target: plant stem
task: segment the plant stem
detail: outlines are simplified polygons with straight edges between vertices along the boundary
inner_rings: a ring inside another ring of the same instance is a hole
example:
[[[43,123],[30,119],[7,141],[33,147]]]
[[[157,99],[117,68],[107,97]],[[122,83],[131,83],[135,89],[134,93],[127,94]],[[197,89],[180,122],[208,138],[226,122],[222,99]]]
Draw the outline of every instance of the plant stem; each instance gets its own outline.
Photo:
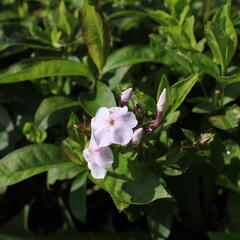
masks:
[[[208,20],[210,7],[211,5],[211,0],[205,0],[204,5],[203,20],[205,22]]]

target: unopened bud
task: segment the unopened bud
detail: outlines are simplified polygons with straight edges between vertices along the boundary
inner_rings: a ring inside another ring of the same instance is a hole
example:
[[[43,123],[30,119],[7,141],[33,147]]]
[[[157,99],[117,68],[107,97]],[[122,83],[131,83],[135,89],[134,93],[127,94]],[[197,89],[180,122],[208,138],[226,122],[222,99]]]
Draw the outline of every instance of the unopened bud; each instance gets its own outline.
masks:
[[[121,101],[124,103],[128,102],[132,96],[133,89],[131,88],[130,88],[126,89],[126,90],[122,92],[121,97]]]
[[[166,88],[164,88],[161,94],[157,103],[157,108],[158,112],[162,112],[166,109],[167,101],[167,93]]]
[[[145,130],[149,133],[153,132],[153,129],[152,128],[148,128]]]
[[[139,129],[135,130],[132,136],[132,142],[133,144],[138,145],[140,143],[143,133],[143,128],[137,128]]]

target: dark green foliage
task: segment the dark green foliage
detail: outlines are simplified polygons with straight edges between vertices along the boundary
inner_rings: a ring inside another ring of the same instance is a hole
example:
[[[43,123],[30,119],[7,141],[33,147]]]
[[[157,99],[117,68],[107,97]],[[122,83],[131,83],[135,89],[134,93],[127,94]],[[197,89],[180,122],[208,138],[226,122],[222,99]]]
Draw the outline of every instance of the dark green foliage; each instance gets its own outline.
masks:
[[[239,19],[239,1],[192,0],[59,0],[1,0],[0,5],[0,212],[0,240],[50,239],[129,240],[240,240],[240,108]],[[122,91],[130,87],[134,90],[132,98],[127,104],[130,111],[135,111],[139,122],[144,129],[143,139],[138,146],[112,146],[114,157],[113,166],[108,169],[105,179],[93,179],[83,156],[83,150],[87,147],[91,134],[91,119],[100,107],[114,107],[118,105]],[[164,88],[167,88],[167,107],[159,125],[149,133],[145,131],[155,119],[157,108],[156,104]]]

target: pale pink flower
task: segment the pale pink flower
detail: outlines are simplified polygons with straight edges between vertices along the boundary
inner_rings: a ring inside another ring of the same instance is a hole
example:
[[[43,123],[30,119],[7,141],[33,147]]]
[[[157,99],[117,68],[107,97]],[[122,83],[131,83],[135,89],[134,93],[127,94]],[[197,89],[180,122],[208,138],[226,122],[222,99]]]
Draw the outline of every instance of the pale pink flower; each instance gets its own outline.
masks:
[[[157,109],[159,112],[163,112],[166,108],[167,102],[167,95],[166,88],[164,88],[161,94],[157,103]]]
[[[107,170],[105,169],[110,168],[113,162],[113,154],[110,148],[108,147],[104,147],[98,148],[92,136],[88,147],[83,151],[83,155],[88,164],[88,168],[90,169],[91,173],[92,176],[97,179],[102,179],[105,177]]]
[[[97,146],[102,147],[108,146],[112,144],[116,144],[125,145],[131,141],[133,132],[133,128],[136,127],[137,123],[136,117],[134,113],[128,111],[127,105],[124,107],[115,107],[109,108],[103,107],[98,110],[95,117],[92,118],[91,124],[94,138]]]
[[[130,88],[126,89],[126,90],[122,92],[121,97],[121,101],[124,103],[128,102],[132,96],[133,89],[131,88]]]
[[[136,145],[138,145],[140,142],[143,135],[143,128],[139,128],[135,130],[132,136],[132,143]]]

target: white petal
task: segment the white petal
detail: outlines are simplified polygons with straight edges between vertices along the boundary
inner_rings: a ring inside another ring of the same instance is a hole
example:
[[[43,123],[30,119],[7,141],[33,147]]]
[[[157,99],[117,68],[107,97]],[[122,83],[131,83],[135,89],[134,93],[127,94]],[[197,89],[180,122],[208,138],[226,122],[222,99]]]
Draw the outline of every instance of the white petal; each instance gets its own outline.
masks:
[[[99,179],[104,179],[104,178],[106,175],[107,170],[104,168],[103,168],[95,163],[91,162],[88,163],[88,167],[91,171],[91,174],[94,178]]]
[[[166,109],[167,101],[167,95],[166,88],[164,88],[161,94],[157,103],[157,110],[160,112],[164,111]]]
[[[132,143],[136,145],[138,145],[140,143],[143,133],[143,128],[139,128],[135,130],[132,136]]]
[[[114,119],[126,114],[128,111],[128,107],[126,106],[124,107],[113,107],[109,109],[111,114],[111,117]]]
[[[126,127],[133,128],[137,126],[138,122],[134,113],[130,112],[127,112],[126,114],[122,116],[117,120],[116,121],[117,125],[118,123],[125,126]]]
[[[96,128],[105,123],[107,123],[108,119],[109,119],[110,113],[108,109],[109,108],[103,107],[101,107],[97,112],[95,116],[95,117],[92,118],[91,123],[92,128]]]
[[[133,131],[131,128],[127,128],[126,126],[121,126],[121,125],[117,127],[114,127],[112,133],[112,137],[113,141],[111,141],[115,144],[125,145],[129,143],[130,142],[132,137]]]
[[[122,92],[121,97],[121,101],[123,101],[125,103],[130,100],[131,96],[132,98],[133,89],[131,88],[130,88],[126,89],[126,90]]]
[[[83,155],[85,159],[87,162],[91,161],[89,157],[89,152],[88,148],[85,148],[83,151]]]
[[[94,159],[96,163],[100,166],[104,168],[108,168],[111,167],[111,166],[113,162],[113,154],[110,148],[108,147],[101,147],[103,148],[98,148],[95,152],[95,154]]]
[[[112,139],[111,128],[109,127],[100,127],[93,130],[93,137],[95,141],[96,145],[97,148],[101,147],[105,147],[111,145],[112,143]]]

